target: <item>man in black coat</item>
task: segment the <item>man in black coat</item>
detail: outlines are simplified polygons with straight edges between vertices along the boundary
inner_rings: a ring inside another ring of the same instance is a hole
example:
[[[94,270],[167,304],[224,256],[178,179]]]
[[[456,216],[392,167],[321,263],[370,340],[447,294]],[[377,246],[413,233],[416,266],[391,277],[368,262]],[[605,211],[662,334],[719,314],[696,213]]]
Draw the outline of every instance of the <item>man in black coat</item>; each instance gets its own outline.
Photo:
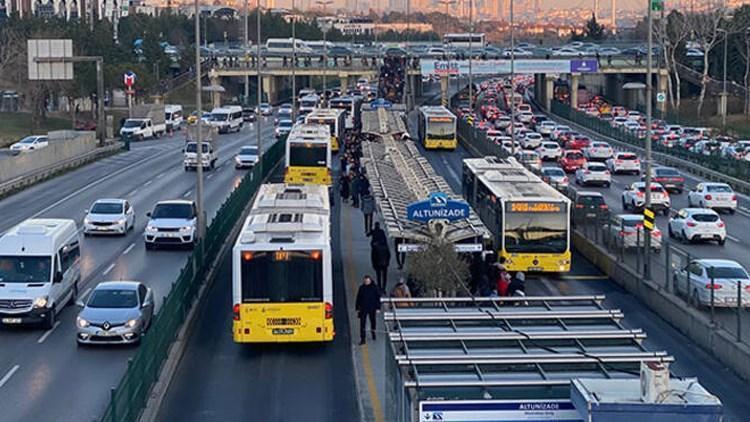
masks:
[[[376,338],[376,312],[381,309],[380,300],[380,289],[373,282],[372,278],[368,274],[363,278],[363,282],[358,289],[355,306],[360,322],[360,345],[366,344],[366,335],[365,331],[366,323],[366,319],[370,318],[370,323],[372,338],[374,341]]]
[[[371,238],[370,244],[373,249],[376,244],[380,243],[387,244],[387,238],[384,230],[380,226],[380,222],[374,222],[374,228],[366,235]]]
[[[387,284],[387,274],[391,256],[387,242],[378,242],[372,244],[371,251],[371,259],[374,271],[376,272],[376,277],[378,285],[382,292],[386,292]]]

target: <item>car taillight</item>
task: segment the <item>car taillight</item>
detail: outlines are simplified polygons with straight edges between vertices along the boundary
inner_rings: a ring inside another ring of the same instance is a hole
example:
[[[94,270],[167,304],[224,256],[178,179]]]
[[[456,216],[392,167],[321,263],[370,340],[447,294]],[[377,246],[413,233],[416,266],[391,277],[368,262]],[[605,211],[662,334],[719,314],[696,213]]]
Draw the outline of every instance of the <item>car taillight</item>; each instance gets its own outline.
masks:
[[[568,181],[569,181],[567,176],[565,176],[564,178],[563,176],[562,182],[564,183],[568,183]]]
[[[239,304],[235,304],[233,307],[233,320],[235,321],[239,321],[240,319],[240,306]]]
[[[644,192],[639,191],[635,194],[639,197],[643,197],[644,196]]]
[[[574,206],[578,209],[583,209],[584,207],[585,206],[581,204],[577,204]]]
[[[737,200],[737,196],[735,193],[732,197],[732,199],[733,201]]]
[[[333,306],[331,303],[327,302],[325,304],[325,319],[332,319],[333,317]]]
[[[601,209],[608,209],[608,206],[606,204],[602,204],[598,207]]]
[[[720,222],[717,223],[717,227],[722,228],[726,227],[725,226],[725,224],[724,223],[720,221]]]
[[[703,197],[707,200],[712,200],[712,196],[709,194],[708,194]]]
[[[710,289],[717,290],[721,289],[723,287],[719,284],[713,283],[707,283],[705,286],[706,289]]]
[[[689,227],[696,227],[696,223],[692,222],[693,221],[689,221],[685,224]]]

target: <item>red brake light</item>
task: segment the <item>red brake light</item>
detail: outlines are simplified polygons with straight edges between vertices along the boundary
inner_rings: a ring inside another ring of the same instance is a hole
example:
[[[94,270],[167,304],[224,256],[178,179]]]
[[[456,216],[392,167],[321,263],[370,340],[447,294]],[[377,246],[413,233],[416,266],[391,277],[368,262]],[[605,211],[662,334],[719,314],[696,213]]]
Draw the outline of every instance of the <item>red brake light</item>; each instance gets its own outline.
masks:
[[[723,222],[720,221],[717,223],[717,227],[721,228],[725,227],[725,224]]]
[[[737,200],[737,196],[735,193],[732,197],[732,200]]]
[[[608,206],[605,204],[601,204],[599,208],[602,209],[608,209]]]
[[[325,319],[332,319],[333,317],[333,306],[331,303],[327,302],[325,304]]]
[[[581,209],[584,208],[584,205],[580,204],[576,204],[575,206],[577,209]]]
[[[692,222],[693,221],[689,221],[686,223],[688,227],[696,227],[696,223]]]
[[[722,288],[723,287],[719,284],[713,283],[715,284],[707,283],[705,286],[706,289],[709,289],[718,290]]]
[[[707,200],[711,200],[712,198],[713,197],[709,194],[707,194],[706,196],[705,194],[705,199]]]
[[[233,307],[233,320],[235,321],[239,321],[240,319],[240,306],[239,304],[235,304]]]

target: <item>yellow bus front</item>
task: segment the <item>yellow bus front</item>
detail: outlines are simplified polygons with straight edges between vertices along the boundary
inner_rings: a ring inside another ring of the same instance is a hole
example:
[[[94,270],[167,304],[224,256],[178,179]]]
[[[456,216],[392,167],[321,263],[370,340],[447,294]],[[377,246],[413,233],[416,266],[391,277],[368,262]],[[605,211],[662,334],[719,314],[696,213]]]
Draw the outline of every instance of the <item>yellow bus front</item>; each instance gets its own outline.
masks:
[[[288,144],[287,161],[284,176],[284,182],[292,184],[311,184],[332,185],[332,179],[329,146],[329,142],[301,142]]]
[[[452,150],[457,147],[456,122],[454,117],[448,116],[427,117],[424,138],[424,145],[426,149],[445,149]]]
[[[306,166],[290,166],[285,169],[284,182],[290,184],[309,184],[332,185],[332,176],[331,171],[328,167]]]
[[[569,212],[567,202],[561,201],[514,201],[505,203],[503,222],[502,244],[498,254],[506,259],[505,266],[510,271],[537,272],[569,272],[571,263]]]
[[[427,134],[424,141],[424,145],[426,149],[445,149],[452,150],[457,147],[457,140],[455,136],[446,138],[430,136],[431,135]]]
[[[330,256],[324,257],[321,250],[298,251],[289,251],[281,249],[272,251],[240,251],[239,260],[234,271],[239,271],[239,279],[235,281],[235,303],[233,309],[233,340],[238,343],[322,342],[332,341],[335,335],[333,317]]]

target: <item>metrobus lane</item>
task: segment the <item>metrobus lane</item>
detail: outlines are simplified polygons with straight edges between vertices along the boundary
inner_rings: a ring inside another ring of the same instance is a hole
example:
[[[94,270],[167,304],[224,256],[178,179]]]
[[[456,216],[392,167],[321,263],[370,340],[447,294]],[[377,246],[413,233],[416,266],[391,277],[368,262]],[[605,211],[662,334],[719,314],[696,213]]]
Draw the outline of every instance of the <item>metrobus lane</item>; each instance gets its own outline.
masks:
[[[526,279],[527,295],[580,295],[603,294],[607,296],[605,304],[607,308],[617,308],[623,310],[625,315],[623,325],[629,328],[641,328],[648,334],[647,341],[655,350],[665,350],[676,358],[676,362],[671,369],[676,375],[686,377],[697,377],[706,388],[721,399],[725,407],[725,421],[744,421],[750,409],[750,405],[745,398],[750,390],[750,385],[725,366],[712,357],[691,340],[653,312],[636,298],[602,273],[574,249],[572,253],[572,264],[570,273],[562,274],[532,275]],[[460,192],[461,184],[462,159],[474,156],[460,144],[453,152],[422,150],[429,163],[443,176],[453,189]]]
[[[0,372],[7,366],[18,368],[0,389],[0,407],[9,421],[33,418],[44,420],[73,421],[97,419],[103,412],[109,397],[109,388],[116,385],[127,367],[127,360],[137,349],[133,347],[101,347],[79,348],[75,347],[75,308],[66,308],[60,315],[59,324],[49,332],[30,327],[2,330],[3,346],[0,350]],[[103,185],[90,194],[106,197],[120,192],[124,194],[138,188],[130,198],[138,215],[135,229],[124,238],[89,237],[82,240],[82,282],[79,290],[83,295],[99,282],[109,280],[139,280],[154,290],[157,312],[188,256],[188,252],[181,250],[144,251],[142,233],[147,221],[145,214],[158,200],[167,199],[192,198],[194,194],[195,174],[182,169],[180,157],[176,156],[168,161],[169,169],[164,172],[156,167],[152,183],[129,184],[127,180],[116,180],[116,186]],[[210,219],[246,171],[235,170],[233,164],[234,154],[241,144],[248,142],[248,134],[223,136],[218,168],[206,175],[205,190],[206,210]],[[50,216],[79,219],[83,217],[82,210],[90,205],[90,197],[80,200],[72,199],[51,210]],[[265,132],[267,148],[272,142],[272,128]]]
[[[359,421],[351,346],[352,348],[346,302],[353,295],[345,289],[339,233],[340,224],[339,205],[332,206],[331,219],[331,242],[333,274],[333,318],[336,335],[331,342],[303,343],[266,343],[238,344],[233,340],[232,257],[226,257],[197,317],[198,321],[188,341],[186,350],[159,413],[158,420],[200,421],[208,417],[213,420],[322,420]],[[271,181],[280,182],[283,176],[280,168]]]

